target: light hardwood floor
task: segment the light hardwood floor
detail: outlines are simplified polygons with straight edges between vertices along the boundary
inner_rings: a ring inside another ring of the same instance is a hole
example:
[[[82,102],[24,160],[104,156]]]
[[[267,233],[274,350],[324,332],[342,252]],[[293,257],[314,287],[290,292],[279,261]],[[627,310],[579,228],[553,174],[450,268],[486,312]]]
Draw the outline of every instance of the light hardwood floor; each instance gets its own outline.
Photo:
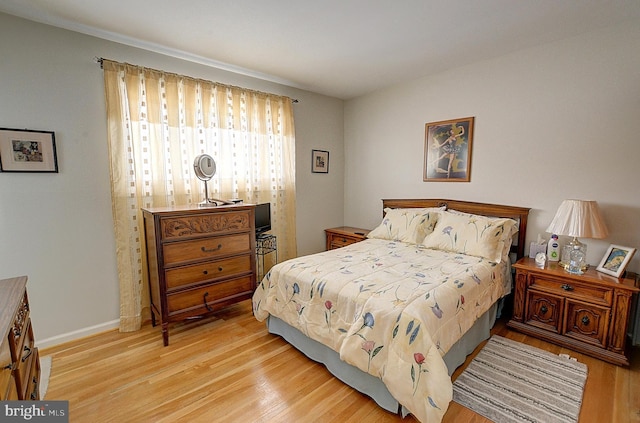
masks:
[[[207,320],[171,326],[170,345],[163,348],[159,327],[144,326],[142,330],[131,333],[107,332],[43,350],[40,354],[53,356],[52,369],[46,400],[69,400],[70,422],[346,422],[417,422],[411,417],[403,419],[381,409],[369,398],[348,387],[335,378],[321,365],[311,361],[279,337],[268,334],[264,324],[256,321],[252,314],[250,300],[230,307]],[[634,349],[631,368],[621,368],[518,333],[507,328],[504,321],[498,321],[492,333],[557,353],[567,352],[587,364],[589,371],[579,422],[640,422],[640,350]],[[490,422],[452,401],[444,419],[444,423],[463,422]],[[454,379],[477,352],[479,347],[454,374]]]

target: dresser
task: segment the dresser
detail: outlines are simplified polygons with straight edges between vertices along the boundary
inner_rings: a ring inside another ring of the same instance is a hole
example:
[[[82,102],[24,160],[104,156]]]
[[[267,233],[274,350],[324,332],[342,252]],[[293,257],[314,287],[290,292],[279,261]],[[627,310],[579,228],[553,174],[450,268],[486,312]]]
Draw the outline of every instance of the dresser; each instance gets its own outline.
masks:
[[[346,226],[342,226],[328,229],[325,229],[326,241],[326,250],[329,250],[343,247],[350,244],[361,241],[365,239],[370,230]]]
[[[592,266],[580,275],[571,274],[565,271],[563,267],[554,262],[548,263],[543,267],[537,267],[533,258],[523,258],[513,266],[516,270],[513,317],[507,325],[519,331],[585,354],[590,355],[617,365],[629,366],[629,358],[627,342],[627,332],[632,301],[639,290],[635,285],[636,277],[617,278],[598,272]]]
[[[38,350],[34,345],[33,329],[31,325],[29,304],[26,288],[27,276],[0,280],[0,326],[3,335],[0,350],[0,386],[1,400],[39,400],[40,363]]]
[[[153,208],[143,210],[147,265],[151,301],[152,323],[155,327],[159,321],[162,328],[163,343],[166,347],[169,342],[169,323],[201,317],[237,302],[251,298],[256,286],[256,251],[254,205],[237,205],[201,208],[195,207]]]

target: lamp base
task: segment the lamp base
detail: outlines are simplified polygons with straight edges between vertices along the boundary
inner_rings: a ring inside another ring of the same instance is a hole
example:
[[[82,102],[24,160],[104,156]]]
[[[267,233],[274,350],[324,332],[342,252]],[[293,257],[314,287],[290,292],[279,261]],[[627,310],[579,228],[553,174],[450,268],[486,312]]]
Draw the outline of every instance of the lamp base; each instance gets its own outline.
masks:
[[[586,262],[586,256],[587,246],[578,240],[576,236],[572,240],[563,247],[562,252],[561,259],[559,263],[567,272],[572,273],[580,274],[588,269],[589,265]],[[577,262],[575,258],[578,251],[581,253],[576,256],[580,258]],[[572,258],[572,251],[574,255]]]
[[[569,263],[565,263],[561,261],[558,264],[564,268],[567,272],[571,273],[573,272],[569,272],[569,267],[570,267]],[[587,270],[590,266],[590,265],[585,263],[580,266],[580,270],[583,272]]]

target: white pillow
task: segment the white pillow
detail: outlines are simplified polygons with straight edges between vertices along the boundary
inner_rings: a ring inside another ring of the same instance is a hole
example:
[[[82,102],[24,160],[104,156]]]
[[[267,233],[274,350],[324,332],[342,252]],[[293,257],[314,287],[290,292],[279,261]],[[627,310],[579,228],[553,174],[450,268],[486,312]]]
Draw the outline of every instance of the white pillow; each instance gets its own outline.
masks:
[[[443,211],[440,216],[432,233],[426,236],[422,243],[424,247],[480,257],[498,263],[507,258],[510,250],[513,235],[519,230],[516,220],[505,218],[494,218],[452,211]]]
[[[368,233],[368,238],[384,239],[388,240],[399,241],[416,244],[420,244],[425,237],[432,232],[438,219],[439,213],[443,211],[444,207],[440,208],[402,208],[396,209],[384,208],[385,215],[380,225]]]

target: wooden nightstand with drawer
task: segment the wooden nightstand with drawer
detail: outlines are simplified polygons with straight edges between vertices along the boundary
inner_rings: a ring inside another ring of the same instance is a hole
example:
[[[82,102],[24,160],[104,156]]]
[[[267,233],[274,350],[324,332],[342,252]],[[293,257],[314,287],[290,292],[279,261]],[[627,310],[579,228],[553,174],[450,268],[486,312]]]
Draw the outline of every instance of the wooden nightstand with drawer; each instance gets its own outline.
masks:
[[[340,227],[325,229],[326,239],[326,250],[329,250],[343,247],[347,245],[359,242],[365,239],[370,230],[345,226]]]
[[[603,360],[619,365],[629,366],[629,356],[626,341],[629,316],[633,297],[639,290],[635,285],[635,278],[617,278],[598,272],[592,267],[580,275],[567,273],[558,263],[548,263],[544,268],[538,267],[533,259],[523,258],[514,265],[516,272],[513,318],[507,324],[516,330]]]
[[[158,317],[162,326],[163,344],[168,346],[168,323],[201,317],[239,301],[251,298],[256,286],[256,251],[254,205],[234,205],[202,208],[192,207],[143,209],[144,225],[147,253],[147,267],[151,299],[152,325],[156,325]]]

